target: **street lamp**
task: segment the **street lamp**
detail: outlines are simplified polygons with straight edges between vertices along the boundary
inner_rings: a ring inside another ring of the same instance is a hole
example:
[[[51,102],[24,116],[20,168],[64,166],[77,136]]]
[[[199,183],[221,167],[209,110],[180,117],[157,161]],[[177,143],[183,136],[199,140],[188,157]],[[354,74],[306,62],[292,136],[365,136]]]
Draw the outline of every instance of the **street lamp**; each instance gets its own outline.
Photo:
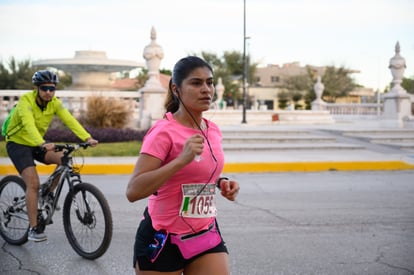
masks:
[[[246,96],[247,98],[246,89],[246,63],[246,40],[248,39],[246,36],[246,0],[243,0],[244,4],[243,24],[243,62],[242,77],[243,97],[243,109],[242,113],[243,117],[241,123],[245,124],[247,123],[246,118],[246,107],[247,101]]]

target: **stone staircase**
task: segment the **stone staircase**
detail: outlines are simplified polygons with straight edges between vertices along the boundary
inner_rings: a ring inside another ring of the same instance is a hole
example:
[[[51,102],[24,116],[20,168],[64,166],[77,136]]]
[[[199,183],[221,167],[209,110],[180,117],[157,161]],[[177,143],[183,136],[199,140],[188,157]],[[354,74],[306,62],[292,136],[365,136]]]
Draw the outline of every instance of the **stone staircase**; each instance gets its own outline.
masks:
[[[390,130],[376,130],[354,131],[347,131],[342,134],[345,136],[357,138],[363,140],[369,141],[370,143],[383,145],[396,148],[410,151],[414,151],[414,129],[396,129]]]
[[[245,128],[246,129],[240,128],[238,129],[222,129],[223,137],[223,148],[225,152],[238,151],[261,151],[265,152],[283,150],[349,150],[364,149],[364,146],[357,144],[339,141],[338,141],[336,137],[325,133],[306,129],[290,130],[263,129]]]

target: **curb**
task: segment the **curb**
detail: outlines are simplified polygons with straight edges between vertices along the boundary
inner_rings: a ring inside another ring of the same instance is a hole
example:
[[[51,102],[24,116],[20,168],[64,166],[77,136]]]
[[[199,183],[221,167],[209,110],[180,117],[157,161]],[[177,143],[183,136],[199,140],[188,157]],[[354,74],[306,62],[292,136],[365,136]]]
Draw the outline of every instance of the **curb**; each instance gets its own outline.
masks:
[[[401,170],[410,170],[414,169],[414,165],[401,161],[367,161],[345,162],[337,162],[333,161],[331,162],[275,162],[235,163],[226,163],[224,166],[223,173],[255,173],[278,172],[310,172],[333,171],[356,171]],[[97,175],[102,175],[109,174],[113,175],[120,174],[132,174],[134,168],[134,164],[85,164],[79,168],[82,174]],[[10,165],[0,165],[0,175],[17,174],[17,172],[13,165],[9,164]],[[48,175],[52,173],[55,167],[56,166],[37,165],[37,168],[39,175]]]

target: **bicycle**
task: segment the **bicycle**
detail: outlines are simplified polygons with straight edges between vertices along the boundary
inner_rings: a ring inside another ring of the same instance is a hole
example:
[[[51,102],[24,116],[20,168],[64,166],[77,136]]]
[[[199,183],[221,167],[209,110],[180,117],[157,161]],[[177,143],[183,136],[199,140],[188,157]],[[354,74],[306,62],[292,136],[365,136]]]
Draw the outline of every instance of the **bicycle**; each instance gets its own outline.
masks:
[[[108,249],[112,239],[113,222],[110,208],[102,192],[94,185],[82,181],[80,173],[73,166],[72,153],[81,148],[85,149],[91,145],[87,143],[79,143],[75,144],[55,144],[55,151],[63,151],[62,164],[57,166],[53,172],[39,188],[38,204],[37,227],[43,231],[47,225],[53,223],[52,218],[57,208],[58,203],[65,181],[69,187],[63,206],[63,225],[66,236],[70,244],[77,254],[87,259],[93,260],[103,255]],[[26,186],[22,178],[16,175],[9,175],[0,180],[0,234],[7,243],[14,245],[22,245],[28,241],[29,222],[27,213],[25,197]],[[50,190],[53,182],[59,178],[54,194]]]

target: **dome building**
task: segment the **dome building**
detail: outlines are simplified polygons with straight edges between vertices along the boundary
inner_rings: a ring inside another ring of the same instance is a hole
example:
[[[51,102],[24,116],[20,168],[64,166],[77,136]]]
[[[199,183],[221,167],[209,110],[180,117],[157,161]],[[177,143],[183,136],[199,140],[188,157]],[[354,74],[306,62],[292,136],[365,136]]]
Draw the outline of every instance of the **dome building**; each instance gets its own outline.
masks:
[[[124,60],[108,59],[104,51],[87,51],[76,51],[74,58],[64,59],[49,59],[34,61],[32,65],[37,66],[51,67],[65,72],[71,74],[72,78],[72,85],[67,89],[74,90],[87,90],[91,91],[102,90],[114,90],[111,86],[112,82],[112,73],[135,69],[144,67],[145,65],[134,61]]]

